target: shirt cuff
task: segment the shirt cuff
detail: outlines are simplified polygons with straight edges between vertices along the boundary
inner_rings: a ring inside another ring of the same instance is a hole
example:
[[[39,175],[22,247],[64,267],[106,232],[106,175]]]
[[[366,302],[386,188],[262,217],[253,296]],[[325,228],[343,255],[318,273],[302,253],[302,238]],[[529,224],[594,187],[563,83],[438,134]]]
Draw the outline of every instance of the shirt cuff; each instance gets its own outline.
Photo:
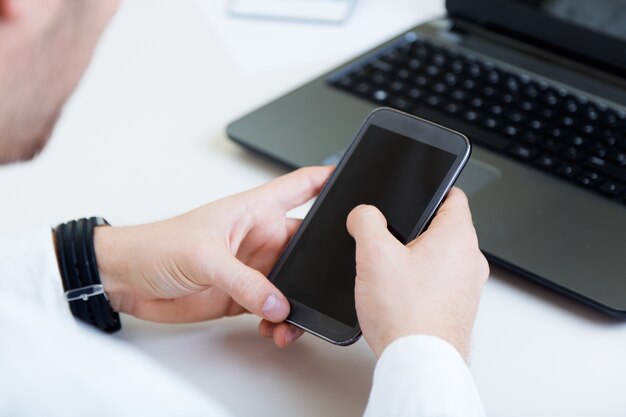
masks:
[[[23,233],[13,233],[0,235],[0,291],[4,295],[15,297],[20,302],[29,303],[47,313],[63,316],[69,319],[73,319],[68,304],[65,298],[54,246],[51,227],[42,227]]]
[[[397,339],[385,349],[376,366],[370,399],[364,417],[384,416],[388,417],[399,416],[406,417],[421,416],[454,417],[458,416],[484,417],[485,413],[476,386],[468,368],[457,350],[446,342],[436,337],[423,335],[413,335]]]

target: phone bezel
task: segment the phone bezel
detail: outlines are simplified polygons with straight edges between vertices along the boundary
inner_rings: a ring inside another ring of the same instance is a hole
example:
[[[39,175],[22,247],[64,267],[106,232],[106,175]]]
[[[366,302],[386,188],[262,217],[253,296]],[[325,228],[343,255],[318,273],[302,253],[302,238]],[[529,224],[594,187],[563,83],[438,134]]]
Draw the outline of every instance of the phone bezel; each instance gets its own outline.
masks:
[[[426,227],[447,193],[454,183],[468,160],[471,152],[471,146],[469,140],[460,133],[421,118],[388,108],[378,108],[368,115],[337,167],[321,191],[316,201],[305,217],[302,224],[290,241],[269,276],[269,281],[274,281],[286,260],[293,250],[300,237],[308,225],[354,152],[368,128],[373,125],[454,154],[456,158],[435,194],[410,235],[408,241],[415,239]],[[352,327],[288,297],[291,307],[291,312],[286,321],[306,331],[334,344],[344,346],[352,344],[360,338],[361,333],[359,323]]]

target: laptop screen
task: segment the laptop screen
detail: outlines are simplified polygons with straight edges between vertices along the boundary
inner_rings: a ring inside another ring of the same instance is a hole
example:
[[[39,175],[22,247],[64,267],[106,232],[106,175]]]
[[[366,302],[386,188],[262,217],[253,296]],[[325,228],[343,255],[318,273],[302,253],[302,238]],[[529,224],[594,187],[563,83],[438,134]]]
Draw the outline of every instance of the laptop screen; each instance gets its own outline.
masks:
[[[533,42],[561,53],[567,53],[571,58],[584,60],[591,64],[622,76],[626,73],[626,0],[447,0],[447,7],[450,15],[463,18],[491,29],[502,31],[526,41]]]
[[[626,41],[626,0],[515,0],[531,7],[537,8],[542,12],[546,13],[559,19],[595,31],[603,33],[622,41]]]

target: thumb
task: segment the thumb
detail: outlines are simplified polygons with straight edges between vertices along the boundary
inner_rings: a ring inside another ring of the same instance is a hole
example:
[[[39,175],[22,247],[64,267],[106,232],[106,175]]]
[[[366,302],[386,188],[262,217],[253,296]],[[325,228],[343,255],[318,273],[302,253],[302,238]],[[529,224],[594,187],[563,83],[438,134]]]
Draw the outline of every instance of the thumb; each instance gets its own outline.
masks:
[[[285,320],[289,314],[290,308],[289,303],[285,296],[260,272],[246,265],[230,254],[224,257],[226,260],[218,272],[216,285],[230,296],[245,309],[271,322],[281,322]]]
[[[404,247],[390,232],[387,227],[387,222],[384,216],[376,207],[369,205],[360,205],[353,209],[348,216],[347,221],[347,227],[348,231],[356,241],[357,247],[366,249],[370,247],[379,247],[382,245],[397,246]]]

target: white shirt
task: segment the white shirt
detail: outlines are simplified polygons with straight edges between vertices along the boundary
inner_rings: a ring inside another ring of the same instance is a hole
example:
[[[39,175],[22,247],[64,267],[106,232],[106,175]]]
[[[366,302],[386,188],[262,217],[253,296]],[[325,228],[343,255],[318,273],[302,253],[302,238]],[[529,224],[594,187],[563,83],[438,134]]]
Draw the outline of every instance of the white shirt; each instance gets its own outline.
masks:
[[[74,322],[64,297],[50,230],[43,228],[30,233],[0,236],[0,416],[37,416],[52,415],[75,416],[231,416],[220,404],[127,345]],[[451,345],[435,337],[416,335],[399,339],[386,348],[377,363],[369,402],[365,413],[365,417],[433,417],[484,416],[484,411],[472,377],[462,358]]]

